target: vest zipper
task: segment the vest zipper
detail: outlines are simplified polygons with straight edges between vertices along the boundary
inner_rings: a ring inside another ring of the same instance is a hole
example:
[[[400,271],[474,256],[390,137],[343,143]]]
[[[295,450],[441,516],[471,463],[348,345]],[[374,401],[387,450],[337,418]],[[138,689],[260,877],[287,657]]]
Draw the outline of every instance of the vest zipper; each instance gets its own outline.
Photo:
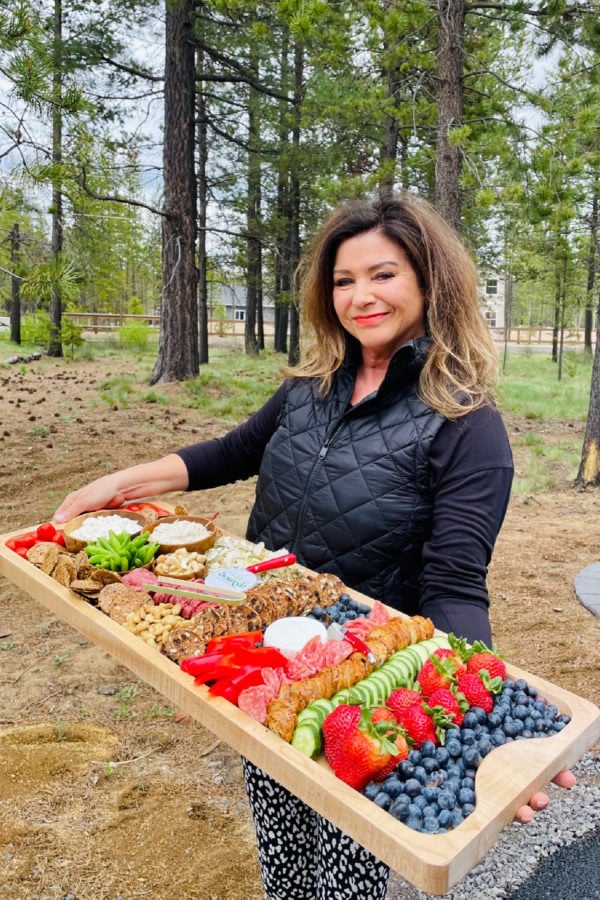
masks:
[[[349,413],[344,413],[340,419],[329,437],[326,439],[318,453],[311,471],[307,484],[307,488],[305,492],[303,501],[299,511],[296,530],[294,546],[298,546],[299,539],[304,519],[304,515],[310,498],[310,492],[309,487],[313,480],[316,471],[321,461],[324,460],[332,443],[337,435],[343,427]]]

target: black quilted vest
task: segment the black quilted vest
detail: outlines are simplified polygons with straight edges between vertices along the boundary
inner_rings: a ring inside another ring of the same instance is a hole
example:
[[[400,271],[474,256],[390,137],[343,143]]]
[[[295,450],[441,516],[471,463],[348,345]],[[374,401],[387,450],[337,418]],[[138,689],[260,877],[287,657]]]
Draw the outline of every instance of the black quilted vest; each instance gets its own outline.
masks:
[[[432,510],[428,463],[430,446],[444,420],[418,398],[416,387],[429,342],[423,337],[404,346],[392,358],[384,381],[377,393],[353,407],[349,405],[355,377],[356,365],[347,365],[338,372],[332,389],[326,397],[319,397],[313,380],[292,378],[278,427],[266,448],[259,473],[256,502],[248,524],[247,538],[275,550],[285,547],[297,554],[298,561],[313,570],[338,575],[348,586],[410,614],[417,613],[423,544],[431,534]]]

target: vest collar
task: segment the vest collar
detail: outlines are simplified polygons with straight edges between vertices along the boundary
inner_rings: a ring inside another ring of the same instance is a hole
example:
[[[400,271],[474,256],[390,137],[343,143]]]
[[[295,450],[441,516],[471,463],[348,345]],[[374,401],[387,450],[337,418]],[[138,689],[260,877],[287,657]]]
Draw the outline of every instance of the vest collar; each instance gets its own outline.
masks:
[[[380,396],[415,383],[419,376],[427,355],[431,342],[429,336],[423,336],[409,341],[397,350],[393,355],[388,366],[385,377],[377,393]],[[345,361],[343,366],[344,382],[354,384],[357,371],[362,359],[359,342],[354,339],[349,339]]]

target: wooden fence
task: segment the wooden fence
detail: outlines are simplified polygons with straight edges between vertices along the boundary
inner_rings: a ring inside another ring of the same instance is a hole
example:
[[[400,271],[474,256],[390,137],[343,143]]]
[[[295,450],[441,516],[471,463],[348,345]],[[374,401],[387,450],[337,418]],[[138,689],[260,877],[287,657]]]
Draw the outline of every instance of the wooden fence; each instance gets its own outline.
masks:
[[[67,312],[66,316],[91,334],[110,333],[127,324],[146,324],[158,330],[161,316],[148,314],[75,313]],[[499,344],[506,342],[520,346],[535,345],[551,345],[553,338],[553,328],[543,327],[514,326],[509,329],[495,328],[491,329],[495,341]],[[229,319],[209,319],[208,326],[209,334],[217,336],[243,336],[245,323],[241,321]],[[584,348],[584,328],[572,328],[565,330],[563,337],[563,346]],[[265,319],[264,326],[265,336],[274,335],[274,321]],[[592,335],[592,342],[595,343],[595,331]]]

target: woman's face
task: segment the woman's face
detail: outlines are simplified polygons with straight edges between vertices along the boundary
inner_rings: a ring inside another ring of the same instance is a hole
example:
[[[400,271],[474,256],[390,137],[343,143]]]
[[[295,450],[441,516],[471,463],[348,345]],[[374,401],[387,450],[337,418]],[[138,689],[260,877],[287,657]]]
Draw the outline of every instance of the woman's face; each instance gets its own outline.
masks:
[[[359,341],[363,350],[363,356],[379,360],[391,357],[398,348],[411,339],[425,334],[425,300],[415,272],[402,248],[378,230],[372,230],[348,239],[340,244],[335,258],[333,276],[333,300],[335,311],[343,328]]]

